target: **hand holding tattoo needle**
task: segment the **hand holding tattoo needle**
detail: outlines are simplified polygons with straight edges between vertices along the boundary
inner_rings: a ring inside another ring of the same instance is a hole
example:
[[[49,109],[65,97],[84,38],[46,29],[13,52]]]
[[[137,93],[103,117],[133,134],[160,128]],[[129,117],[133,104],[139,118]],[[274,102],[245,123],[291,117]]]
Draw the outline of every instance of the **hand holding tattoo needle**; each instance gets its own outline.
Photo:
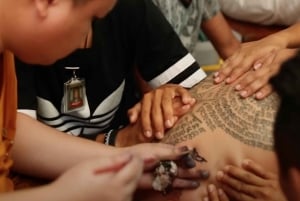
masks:
[[[178,176],[179,168],[177,167],[181,167],[186,169],[190,169],[196,167],[196,162],[203,163],[208,162],[203,157],[199,155],[196,149],[192,149],[176,161],[171,161],[169,160],[165,161],[161,161],[154,171],[154,179],[152,185],[153,189],[157,191],[161,191],[164,195],[165,194],[172,190],[174,180]],[[201,170],[199,175],[199,179],[207,179],[209,176],[209,172],[204,170]]]

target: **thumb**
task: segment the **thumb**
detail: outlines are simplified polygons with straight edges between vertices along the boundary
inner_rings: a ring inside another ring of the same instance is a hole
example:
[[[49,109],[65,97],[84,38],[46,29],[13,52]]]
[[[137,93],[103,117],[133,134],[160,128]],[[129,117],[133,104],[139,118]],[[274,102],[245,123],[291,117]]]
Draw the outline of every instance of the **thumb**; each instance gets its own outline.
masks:
[[[136,123],[136,122],[141,111],[141,103],[137,103],[137,104],[132,107],[132,108],[128,110],[128,116],[130,123]]]

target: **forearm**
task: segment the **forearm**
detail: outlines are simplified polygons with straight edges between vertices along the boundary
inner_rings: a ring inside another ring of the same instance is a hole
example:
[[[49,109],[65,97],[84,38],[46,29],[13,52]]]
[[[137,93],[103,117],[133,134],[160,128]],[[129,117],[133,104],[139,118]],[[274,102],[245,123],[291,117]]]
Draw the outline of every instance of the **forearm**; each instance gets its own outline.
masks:
[[[12,193],[6,193],[0,194],[0,200],[3,201],[22,201],[26,200],[31,201],[54,201],[52,200],[59,201],[67,201],[74,200],[78,201],[81,200],[75,193],[77,192],[70,192],[67,188],[63,189],[54,182],[50,184],[39,187],[37,187],[29,189],[20,190],[11,192]]]
[[[67,201],[67,199],[63,199],[58,197],[57,195],[62,193],[54,193],[54,188],[51,187],[51,185],[47,185],[45,186],[32,189],[15,191],[10,193],[6,193],[0,194],[0,200],[3,201],[22,201],[26,200],[35,201],[42,201],[40,200],[46,201],[50,201],[54,200],[59,201]]]
[[[226,59],[230,56],[240,47],[240,43],[237,39],[233,34],[231,29],[225,19],[221,12],[217,14],[217,15],[210,19],[202,23],[201,27],[212,43],[219,54],[222,58],[222,59]]]
[[[42,124],[35,120],[23,114],[18,114],[17,121],[17,128],[15,140],[15,143],[12,150],[12,154],[14,161],[14,168],[16,171],[35,176],[47,178],[55,178],[63,172],[79,162],[95,156],[105,156],[118,153],[122,150],[113,148],[88,140],[67,135],[47,126]]]

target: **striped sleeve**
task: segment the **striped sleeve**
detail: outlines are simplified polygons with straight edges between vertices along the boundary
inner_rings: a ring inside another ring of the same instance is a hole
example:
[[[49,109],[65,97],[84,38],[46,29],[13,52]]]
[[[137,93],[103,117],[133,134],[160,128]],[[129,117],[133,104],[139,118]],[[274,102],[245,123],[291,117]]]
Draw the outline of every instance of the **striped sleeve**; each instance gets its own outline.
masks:
[[[164,71],[151,80],[150,79],[149,84],[152,88],[156,88],[161,85],[169,83],[179,84],[184,87],[186,88],[190,88],[202,80],[206,77],[206,73],[201,69],[196,61],[193,56],[189,53],[183,57],[174,64],[169,67]]]

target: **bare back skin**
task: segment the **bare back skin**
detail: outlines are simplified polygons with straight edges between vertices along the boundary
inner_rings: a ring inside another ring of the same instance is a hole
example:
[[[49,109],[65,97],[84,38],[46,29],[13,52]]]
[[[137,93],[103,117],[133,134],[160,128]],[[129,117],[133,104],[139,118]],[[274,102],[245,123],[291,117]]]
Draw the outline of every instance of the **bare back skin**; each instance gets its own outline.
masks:
[[[203,169],[209,170],[210,176],[208,180],[202,181],[200,187],[195,190],[174,190],[165,196],[155,192],[144,194],[137,200],[150,201],[158,201],[162,200],[166,201],[200,201],[206,194],[206,188],[208,184],[213,184],[220,186],[216,180],[216,173],[227,165],[232,165],[241,166],[243,159],[251,159],[262,165],[267,170],[278,173],[276,158],[273,149],[273,125],[277,107],[279,102],[276,94],[273,94],[263,100],[258,101],[253,98],[241,99],[234,91],[231,85],[214,85],[211,77],[209,77],[196,86],[190,91],[197,101],[191,112],[182,117],[176,125],[168,132],[163,140],[164,143],[177,144],[186,145],[191,148],[196,148],[199,155],[208,161],[205,163],[197,163],[196,167],[192,171]]]

